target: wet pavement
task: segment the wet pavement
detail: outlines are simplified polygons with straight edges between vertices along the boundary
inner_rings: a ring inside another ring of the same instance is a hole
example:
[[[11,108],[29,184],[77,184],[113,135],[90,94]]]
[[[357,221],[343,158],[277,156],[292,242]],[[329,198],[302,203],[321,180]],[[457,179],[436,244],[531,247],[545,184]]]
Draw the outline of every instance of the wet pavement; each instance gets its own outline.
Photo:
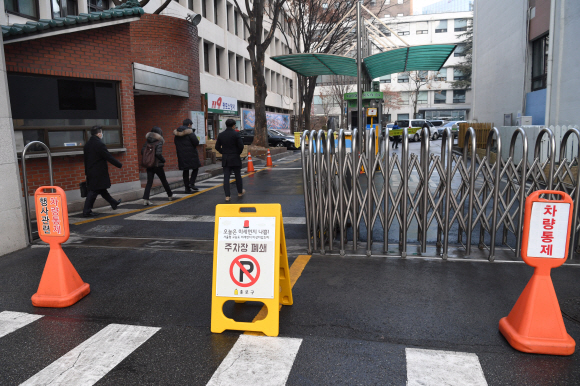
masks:
[[[151,330],[151,336],[116,362],[102,367],[94,383],[101,385],[168,385],[243,384],[249,374],[263,380],[253,384],[326,385],[397,385],[414,384],[437,385],[571,385],[580,383],[580,362],[578,354],[566,357],[526,354],[513,350],[498,331],[498,320],[508,314],[532,274],[532,269],[518,260],[490,263],[482,259],[475,260],[415,257],[368,257],[358,253],[307,257],[300,166],[298,154],[275,162],[276,167],[243,178],[247,195],[231,202],[282,203],[290,266],[300,259],[306,262],[293,287],[294,305],[280,308],[280,336],[273,341],[244,334],[247,339],[258,339],[259,347],[274,347],[277,354],[258,360],[250,354],[231,357],[244,343],[242,332],[228,331],[218,335],[210,333],[210,316],[215,204],[225,203],[220,179],[208,180],[202,192],[170,202],[162,195],[152,197],[156,207],[144,207],[137,202],[122,205],[123,212],[104,211],[102,217],[88,221],[73,213],[72,237],[63,249],[85,282],[91,284],[91,293],[76,304],[65,309],[33,308],[29,297],[36,292],[48,251],[41,243],[0,258],[0,385],[16,385],[48,373],[68,354],[111,327],[120,325]],[[566,265],[551,272],[568,332],[577,342],[580,338],[580,265]],[[224,312],[237,320],[251,321],[261,309],[261,302],[225,305]],[[6,315],[43,316],[6,333]],[[90,363],[78,364],[91,355],[91,349],[83,349],[70,366],[81,373],[91,370]],[[279,371],[264,381],[259,372],[268,373],[272,368]],[[443,359],[433,371],[429,366],[436,358]],[[434,378],[437,368],[444,370],[443,378]],[[296,349],[288,354],[290,345]]]

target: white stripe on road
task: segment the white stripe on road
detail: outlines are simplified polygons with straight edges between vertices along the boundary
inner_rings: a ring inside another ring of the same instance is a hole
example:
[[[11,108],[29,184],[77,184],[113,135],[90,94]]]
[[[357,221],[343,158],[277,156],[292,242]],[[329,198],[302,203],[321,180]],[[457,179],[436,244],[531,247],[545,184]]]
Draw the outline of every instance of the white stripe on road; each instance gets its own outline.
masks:
[[[463,386],[467,385],[474,386],[488,386],[478,358],[476,354],[459,352],[406,348],[407,376],[407,386],[456,386]]]
[[[215,216],[195,215],[184,215],[162,214],[151,213],[150,211],[143,211],[145,212],[138,213],[132,216],[125,218],[125,220],[157,221],[182,222],[200,222],[215,223]],[[292,224],[293,225],[299,225],[306,224],[306,220],[305,217],[284,217],[282,222],[286,225]]]
[[[260,385],[285,385],[289,375],[297,353],[303,339],[291,338],[268,337],[245,335],[240,335],[237,341],[210,380],[207,385],[215,386],[220,385],[253,386]]]
[[[2,311],[0,314],[0,338],[23,327],[43,317],[42,315],[36,315],[18,312],[6,311]]]
[[[94,384],[152,336],[161,328],[154,327],[132,326],[128,325],[110,324],[93,336],[70,351],[26,381],[21,385],[46,385],[89,386]]]

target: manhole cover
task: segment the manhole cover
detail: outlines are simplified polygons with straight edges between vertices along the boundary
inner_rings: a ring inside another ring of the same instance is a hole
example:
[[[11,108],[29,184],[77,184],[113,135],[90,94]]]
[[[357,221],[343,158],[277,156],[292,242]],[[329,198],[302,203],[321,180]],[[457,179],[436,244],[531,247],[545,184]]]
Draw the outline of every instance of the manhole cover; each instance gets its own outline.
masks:
[[[99,225],[90,229],[87,233],[93,232],[100,233],[109,233],[114,232],[122,228],[124,226],[120,225]]]

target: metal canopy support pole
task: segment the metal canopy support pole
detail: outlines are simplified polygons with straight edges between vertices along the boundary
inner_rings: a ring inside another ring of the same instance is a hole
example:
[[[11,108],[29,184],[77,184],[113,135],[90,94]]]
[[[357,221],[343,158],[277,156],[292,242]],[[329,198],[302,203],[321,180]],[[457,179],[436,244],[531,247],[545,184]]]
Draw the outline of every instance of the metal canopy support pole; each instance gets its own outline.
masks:
[[[358,109],[357,126],[358,128],[359,144],[363,145],[358,147],[363,150],[365,147],[362,141],[363,130],[366,130],[366,125],[363,124],[363,120],[362,93],[362,73],[361,30],[361,5],[360,1],[357,1],[357,10],[356,14],[357,20],[357,105]],[[353,153],[353,157],[356,157],[357,155]]]

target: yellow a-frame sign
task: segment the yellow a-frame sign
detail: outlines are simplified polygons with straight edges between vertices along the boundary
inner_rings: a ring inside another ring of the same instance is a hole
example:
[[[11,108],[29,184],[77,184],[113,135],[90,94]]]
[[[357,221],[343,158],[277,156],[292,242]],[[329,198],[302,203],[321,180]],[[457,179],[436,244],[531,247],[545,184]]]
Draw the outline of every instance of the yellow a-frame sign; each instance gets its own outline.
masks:
[[[237,330],[263,332],[266,336],[279,336],[279,313],[280,305],[293,305],[281,204],[223,204],[216,206],[214,248],[211,325],[211,332],[220,333],[226,330]],[[223,312],[223,304],[231,299],[239,303],[247,301],[261,301],[267,308],[267,315],[264,319],[253,322],[238,322],[225,316]]]

